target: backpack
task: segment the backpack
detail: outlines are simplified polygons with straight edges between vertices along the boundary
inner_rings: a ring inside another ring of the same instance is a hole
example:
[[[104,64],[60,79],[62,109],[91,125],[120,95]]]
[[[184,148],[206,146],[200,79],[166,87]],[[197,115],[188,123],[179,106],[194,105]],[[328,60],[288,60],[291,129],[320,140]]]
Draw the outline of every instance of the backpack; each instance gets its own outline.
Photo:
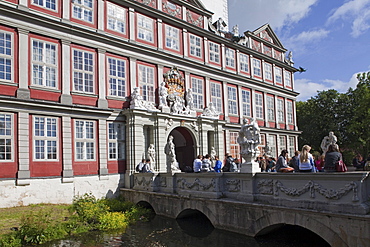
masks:
[[[136,170],[138,172],[142,172],[143,164],[141,161],[136,167],[135,171]]]

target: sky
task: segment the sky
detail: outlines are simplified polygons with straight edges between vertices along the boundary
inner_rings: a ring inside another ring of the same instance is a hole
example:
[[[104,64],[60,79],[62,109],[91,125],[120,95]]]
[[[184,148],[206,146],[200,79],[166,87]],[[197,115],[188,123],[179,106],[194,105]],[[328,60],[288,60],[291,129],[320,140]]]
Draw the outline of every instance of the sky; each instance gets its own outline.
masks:
[[[246,31],[254,31],[266,23],[270,25],[285,48],[293,53],[294,67],[307,69],[304,73],[295,72],[295,91],[299,92],[298,101],[305,101],[317,95],[317,91],[334,89],[341,93],[345,93],[350,87],[355,88],[357,84],[356,74],[362,72],[370,71],[370,0],[228,0],[229,22],[228,27],[231,31],[233,26],[238,25],[240,34]]]

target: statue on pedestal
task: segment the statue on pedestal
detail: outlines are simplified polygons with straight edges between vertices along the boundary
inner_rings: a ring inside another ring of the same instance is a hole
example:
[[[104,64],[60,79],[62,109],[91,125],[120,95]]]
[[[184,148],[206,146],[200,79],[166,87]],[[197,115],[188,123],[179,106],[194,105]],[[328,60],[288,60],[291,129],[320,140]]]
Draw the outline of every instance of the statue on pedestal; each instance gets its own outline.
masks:
[[[147,155],[150,160],[150,164],[151,164],[153,170],[155,170],[154,167],[155,169],[156,162],[155,155],[156,157],[156,152],[154,146],[154,144],[150,144],[147,151]]]
[[[334,132],[330,131],[328,136],[325,136],[322,141],[320,146],[323,152],[323,155],[325,155],[328,149],[329,145],[333,145],[334,146],[339,150],[339,146],[336,144],[337,140],[337,138],[334,134]]]
[[[175,145],[173,142],[173,137],[171,134],[168,139],[168,141],[165,147],[165,153],[167,156],[167,168],[169,171],[176,172],[180,171],[178,163],[176,159],[175,149]]]

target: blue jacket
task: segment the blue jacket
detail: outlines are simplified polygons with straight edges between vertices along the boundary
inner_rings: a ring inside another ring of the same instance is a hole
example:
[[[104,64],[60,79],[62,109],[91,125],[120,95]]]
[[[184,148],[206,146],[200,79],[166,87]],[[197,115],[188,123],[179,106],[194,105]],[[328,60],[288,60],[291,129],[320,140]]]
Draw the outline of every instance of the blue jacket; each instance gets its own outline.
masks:
[[[217,160],[215,164],[214,170],[216,171],[214,172],[220,173],[221,171],[222,166],[222,162],[219,160]]]

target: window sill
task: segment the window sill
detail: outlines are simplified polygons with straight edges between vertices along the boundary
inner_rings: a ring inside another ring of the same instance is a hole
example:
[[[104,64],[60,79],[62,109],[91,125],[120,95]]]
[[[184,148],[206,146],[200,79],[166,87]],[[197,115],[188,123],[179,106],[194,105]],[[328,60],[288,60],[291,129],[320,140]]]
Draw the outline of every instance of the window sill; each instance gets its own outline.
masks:
[[[46,91],[50,92],[61,93],[61,90],[54,88],[44,87],[32,85],[29,86],[30,89],[39,90]]]

